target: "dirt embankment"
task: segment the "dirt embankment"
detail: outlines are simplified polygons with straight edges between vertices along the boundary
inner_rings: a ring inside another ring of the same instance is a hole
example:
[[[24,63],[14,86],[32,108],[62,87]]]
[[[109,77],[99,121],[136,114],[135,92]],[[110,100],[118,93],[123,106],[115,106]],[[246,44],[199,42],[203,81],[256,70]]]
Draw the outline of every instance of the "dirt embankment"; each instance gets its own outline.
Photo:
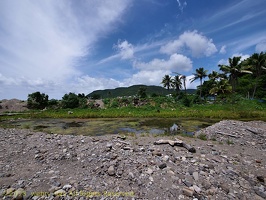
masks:
[[[8,100],[5,99],[0,101],[0,114],[6,112],[20,112],[28,110],[27,106],[27,102],[26,101],[22,101],[17,99],[14,99]]]
[[[117,135],[111,135],[98,137],[63,135],[55,135],[38,132],[31,132],[27,130],[9,129],[0,129],[0,198],[5,199],[19,198],[24,195],[25,199],[93,199],[221,199],[266,199],[266,123],[261,121],[251,122],[245,122],[225,120],[201,130],[197,133],[204,140],[179,136],[157,137],[130,137],[124,138]],[[175,140],[177,138],[197,149],[195,154],[190,152],[185,148],[180,146],[172,146],[168,144],[155,145],[154,142],[163,139]]]

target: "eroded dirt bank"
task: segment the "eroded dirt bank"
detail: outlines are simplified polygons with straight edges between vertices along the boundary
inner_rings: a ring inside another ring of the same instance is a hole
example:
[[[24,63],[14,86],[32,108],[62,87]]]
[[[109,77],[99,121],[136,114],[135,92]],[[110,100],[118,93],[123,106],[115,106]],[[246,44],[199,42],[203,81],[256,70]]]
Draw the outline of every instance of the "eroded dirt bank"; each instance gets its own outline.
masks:
[[[55,135],[38,132],[32,132],[28,130],[10,129],[0,129],[0,198],[7,199],[52,199],[160,199],[266,199],[266,123],[261,121],[251,122],[243,122],[226,120],[213,125],[196,133],[200,137],[207,140],[177,136],[159,137],[129,137],[124,138],[117,135],[113,135],[97,137],[62,135]],[[178,146],[172,146],[168,144],[155,145],[154,142],[163,139],[175,140],[175,137],[182,140],[196,149],[196,153],[191,153],[185,148]]]

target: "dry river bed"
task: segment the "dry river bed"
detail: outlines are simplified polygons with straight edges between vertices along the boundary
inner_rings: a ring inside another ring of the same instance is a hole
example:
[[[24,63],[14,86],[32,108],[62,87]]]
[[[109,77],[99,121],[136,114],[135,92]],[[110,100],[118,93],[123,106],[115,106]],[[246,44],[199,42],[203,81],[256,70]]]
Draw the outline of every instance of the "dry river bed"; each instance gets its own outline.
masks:
[[[160,137],[148,136],[129,136],[111,135],[95,137],[85,136],[60,135],[17,129],[0,129],[0,199],[31,199],[38,200],[47,199],[51,200],[58,199],[77,199],[81,200],[90,199],[189,199],[197,200],[210,199],[239,199],[243,200],[258,199],[266,199],[266,123],[261,121],[243,122],[239,121],[225,120],[203,129],[195,134],[202,139],[177,136],[164,136]],[[172,146],[168,144],[162,144],[158,145],[153,143],[161,139],[180,140],[194,148],[197,152],[190,152],[182,146]]]

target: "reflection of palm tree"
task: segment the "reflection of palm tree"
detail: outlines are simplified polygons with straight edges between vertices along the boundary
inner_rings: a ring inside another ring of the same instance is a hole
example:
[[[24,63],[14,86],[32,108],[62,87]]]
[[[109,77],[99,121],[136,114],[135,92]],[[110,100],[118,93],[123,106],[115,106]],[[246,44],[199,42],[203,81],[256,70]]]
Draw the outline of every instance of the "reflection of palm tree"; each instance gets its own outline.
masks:
[[[245,65],[250,67],[255,77],[255,82],[253,92],[252,98],[254,98],[256,91],[258,83],[258,79],[259,79],[263,72],[263,70],[266,70],[265,65],[266,67],[266,53],[261,52],[260,54],[256,53],[255,53],[245,62],[244,63]]]
[[[202,81],[206,76],[207,78],[207,70],[203,70],[205,69],[202,67],[198,69],[196,69],[196,73],[192,74],[195,76],[191,79],[190,78],[191,83],[196,80],[199,79],[200,79],[200,96],[201,98],[202,88]]]
[[[165,75],[163,78],[162,82],[160,83],[164,85],[162,86],[167,88],[168,91],[171,85],[171,77],[169,75]]]
[[[175,76],[174,77],[171,82],[172,83],[172,87],[175,89],[177,94],[179,93],[179,92],[182,88],[182,82],[180,78],[181,77],[177,75]]]
[[[237,80],[241,73],[253,73],[250,71],[246,70],[244,66],[240,64],[241,57],[232,57],[234,58],[229,58],[229,65],[219,65],[221,72],[222,70],[225,74],[229,74],[229,82],[231,83],[232,87],[232,91],[235,92],[237,81]]]

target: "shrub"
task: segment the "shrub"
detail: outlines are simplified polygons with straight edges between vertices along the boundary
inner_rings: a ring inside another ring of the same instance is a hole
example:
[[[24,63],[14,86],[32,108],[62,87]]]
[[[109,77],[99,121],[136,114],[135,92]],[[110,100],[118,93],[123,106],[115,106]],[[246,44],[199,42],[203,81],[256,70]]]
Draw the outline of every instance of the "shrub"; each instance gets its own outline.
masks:
[[[27,107],[31,109],[43,109],[48,105],[49,97],[49,96],[44,93],[36,92],[33,93],[28,95],[27,103]]]
[[[205,140],[206,142],[207,138],[206,134],[201,133],[198,137],[199,139],[204,140]]]
[[[62,98],[62,107],[65,108],[78,108],[79,106],[79,98],[75,93],[71,93],[71,91],[69,94],[65,94]]]

